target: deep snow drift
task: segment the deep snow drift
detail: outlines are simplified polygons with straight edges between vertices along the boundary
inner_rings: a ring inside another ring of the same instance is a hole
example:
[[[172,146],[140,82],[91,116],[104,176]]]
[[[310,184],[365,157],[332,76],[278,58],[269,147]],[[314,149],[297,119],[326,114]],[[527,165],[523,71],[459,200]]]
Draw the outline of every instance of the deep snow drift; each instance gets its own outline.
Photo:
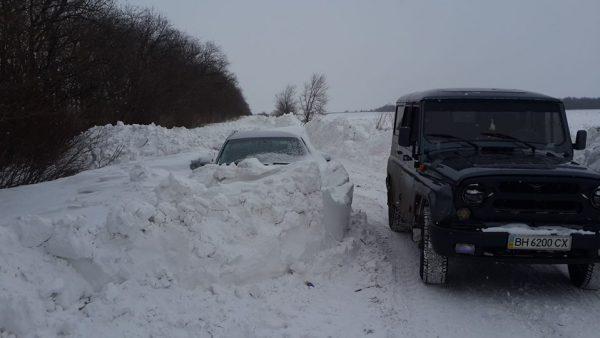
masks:
[[[293,117],[270,118],[260,116],[194,129],[118,125],[95,128],[109,135],[104,144],[95,150],[96,159],[123,149],[115,165],[40,184],[0,191],[0,337],[15,334],[21,336],[234,336],[512,336],[594,336],[600,328],[594,319],[600,310],[599,293],[573,289],[561,270],[554,267],[454,265],[449,288],[423,287],[418,278],[418,250],[407,235],[391,233],[387,228],[384,177],[391,136],[389,118],[378,126],[379,114],[330,115],[306,125],[306,131],[316,148],[332,155],[334,162],[306,161],[283,167],[264,166],[251,158],[234,167],[209,165],[190,172],[189,161],[200,156],[213,155],[232,130],[283,127],[297,129],[300,123]],[[587,111],[583,119],[569,115],[571,129],[590,128],[589,150],[576,155],[594,166],[600,140],[593,126],[600,125],[600,115],[593,121]],[[349,204],[353,202],[353,214],[348,222]]]
[[[237,290],[240,298],[257,293],[251,285],[292,274],[302,277],[321,256],[352,251],[353,241],[343,237],[348,230],[353,187],[343,166],[334,161],[328,163],[316,157],[285,166],[265,166],[253,158],[228,166],[208,165],[192,171],[188,169],[189,160],[205,152],[213,151],[233,129],[267,124],[297,128],[297,119],[290,117],[271,119],[252,117],[245,122],[239,121],[191,130],[180,129],[170,130],[154,126],[106,126],[113,136],[101,151],[112,151],[111,147],[125,146],[117,165],[89,171],[56,181],[1,191],[0,242],[0,332],[29,336],[35,335],[50,336],[66,334],[107,336],[122,334],[146,335],[156,332],[172,333],[174,323],[165,326],[165,318],[147,323],[159,310],[148,309],[136,297],[152,300],[158,292],[173,301],[197,292],[199,299],[189,301],[197,307],[190,316],[218,315],[214,305],[204,310],[202,297],[219,293],[221,289]],[[244,335],[248,328],[232,325],[226,328],[213,320],[207,324],[196,320],[184,334],[226,332]],[[154,157],[190,149],[198,151],[165,157]],[[122,317],[122,325],[108,329],[109,323]],[[176,307],[165,307],[159,311],[178,311]]]

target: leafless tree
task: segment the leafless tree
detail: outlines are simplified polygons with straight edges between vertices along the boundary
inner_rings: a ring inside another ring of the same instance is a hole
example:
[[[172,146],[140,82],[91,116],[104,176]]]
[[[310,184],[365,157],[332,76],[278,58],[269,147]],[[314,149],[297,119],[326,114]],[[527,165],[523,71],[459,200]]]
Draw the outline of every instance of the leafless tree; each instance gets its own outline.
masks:
[[[272,114],[274,116],[280,116],[286,114],[297,114],[296,87],[293,85],[287,85],[283,90],[275,95],[275,109]]]
[[[327,93],[328,87],[325,76],[324,74],[314,73],[308,82],[304,84],[304,88],[299,97],[301,119],[303,123],[306,123],[313,119],[316,115],[324,114],[326,105],[328,101],[328,97]]]

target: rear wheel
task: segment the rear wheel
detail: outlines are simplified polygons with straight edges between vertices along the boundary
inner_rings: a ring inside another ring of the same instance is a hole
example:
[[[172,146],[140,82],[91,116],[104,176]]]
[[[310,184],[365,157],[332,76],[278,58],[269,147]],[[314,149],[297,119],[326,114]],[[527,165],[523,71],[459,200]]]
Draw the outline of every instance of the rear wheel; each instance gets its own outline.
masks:
[[[574,285],[583,289],[596,290],[600,289],[600,264],[569,264],[568,266],[569,276],[571,281]]]
[[[422,227],[422,239],[420,263],[420,275],[423,282],[427,284],[445,284],[447,280],[448,262],[448,258],[435,252],[431,240],[431,229],[432,223],[430,209],[428,205],[425,205],[422,210],[421,215],[419,215],[420,223]]]

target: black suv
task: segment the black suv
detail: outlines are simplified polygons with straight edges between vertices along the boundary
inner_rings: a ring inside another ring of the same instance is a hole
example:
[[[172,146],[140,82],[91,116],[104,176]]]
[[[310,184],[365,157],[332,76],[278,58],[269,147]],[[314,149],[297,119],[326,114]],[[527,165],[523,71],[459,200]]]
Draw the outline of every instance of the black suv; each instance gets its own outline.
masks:
[[[419,92],[401,97],[397,102],[391,150],[388,162],[386,183],[388,195],[389,223],[392,230],[410,232],[421,249],[420,272],[422,280],[429,284],[441,284],[446,282],[449,255],[500,261],[527,263],[567,264],[571,281],[581,288],[597,288],[600,284],[600,256],[600,174],[573,162],[573,150],[585,149],[586,131],[577,131],[576,140],[572,145],[563,104],[559,99],[525,91],[490,89],[448,89]]]

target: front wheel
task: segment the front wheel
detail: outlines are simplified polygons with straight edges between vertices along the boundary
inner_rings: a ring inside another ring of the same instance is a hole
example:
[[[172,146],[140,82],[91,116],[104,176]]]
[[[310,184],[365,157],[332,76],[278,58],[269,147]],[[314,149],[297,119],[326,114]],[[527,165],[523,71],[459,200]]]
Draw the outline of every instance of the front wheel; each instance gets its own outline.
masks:
[[[447,279],[448,263],[448,258],[435,252],[431,240],[431,229],[432,225],[431,214],[429,206],[425,205],[422,210],[421,215],[419,215],[420,221],[422,228],[422,239],[420,263],[420,275],[423,282],[427,284],[445,284]]]
[[[600,264],[569,264],[568,266],[569,276],[572,283],[576,286],[583,289],[596,290],[600,289]]]

